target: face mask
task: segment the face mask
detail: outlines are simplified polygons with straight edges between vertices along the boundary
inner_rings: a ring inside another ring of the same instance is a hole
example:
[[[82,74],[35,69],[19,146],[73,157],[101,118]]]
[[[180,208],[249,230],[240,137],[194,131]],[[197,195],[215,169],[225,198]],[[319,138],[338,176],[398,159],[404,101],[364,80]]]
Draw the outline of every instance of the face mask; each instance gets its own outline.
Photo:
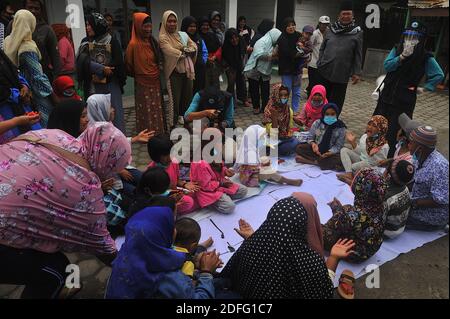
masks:
[[[319,107],[323,105],[323,102],[321,101],[312,100],[311,103],[312,106],[315,107]]]
[[[412,161],[414,166],[417,166],[419,162],[419,156],[417,154],[418,149],[416,149],[412,155]]]
[[[377,139],[379,136],[379,134],[377,133],[373,135],[372,138],[373,139]]]
[[[282,104],[287,104],[289,99],[285,98],[282,98],[281,101]]]
[[[67,89],[69,90],[65,90],[63,93],[64,96],[67,97],[72,97],[75,93],[76,92],[72,89]]]
[[[328,125],[331,125],[337,122],[337,118],[334,116],[325,116],[324,119],[324,123]]]

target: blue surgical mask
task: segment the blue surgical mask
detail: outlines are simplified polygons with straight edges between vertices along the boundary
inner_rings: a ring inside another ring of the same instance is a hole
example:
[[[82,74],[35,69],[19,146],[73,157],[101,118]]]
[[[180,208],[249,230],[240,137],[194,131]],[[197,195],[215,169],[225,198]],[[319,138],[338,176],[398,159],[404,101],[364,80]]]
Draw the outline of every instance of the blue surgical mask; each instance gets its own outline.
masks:
[[[284,98],[280,99],[282,104],[287,104],[289,100],[288,98]]]
[[[336,116],[325,116],[324,119],[324,123],[328,125],[332,125],[337,122],[337,120]]]
[[[419,163],[419,158],[417,154],[417,150],[419,149],[416,149],[412,155],[412,159],[413,165],[417,167]]]

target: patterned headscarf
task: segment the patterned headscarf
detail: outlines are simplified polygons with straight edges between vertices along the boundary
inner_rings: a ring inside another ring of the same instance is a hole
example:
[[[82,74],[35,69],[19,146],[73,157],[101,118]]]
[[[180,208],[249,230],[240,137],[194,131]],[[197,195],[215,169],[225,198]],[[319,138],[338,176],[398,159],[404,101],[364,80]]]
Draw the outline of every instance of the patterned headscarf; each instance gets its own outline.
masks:
[[[354,206],[357,210],[366,211],[369,215],[374,214],[378,214],[384,211],[383,204],[385,194],[387,190],[387,182],[384,176],[378,171],[371,168],[365,168],[358,172],[353,181],[351,187],[352,191],[355,196],[354,202]]]
[[[87,20],[90,25],[92,28],[95,34],[95,38],[98,39],[103,36],[108,32],[108,25],[107,21],[103,15],[99,13],[95,12],[94,12],[87,16]]]
[[[377,137],[367,137],[366,144],[366,148],[367,152],[370,156],[378,152],[387,142],[386,138],[386,134],[388,129],[388,120],[384,117],[380,115],[374,115],[368,123],[376,127],[379,131]]]
[[[269,212],[267,218],[261,226],[251,237],[246,240],[232,257],[221,274],[223,277],[231,279],[233,289],[241,294],[242,298],[259,299],[292,298],[313,298],[317,299],[330,298],[334,289],[322,256],[308,246],[307,233],[308,214],[301,202],[291,196],[276,202]]]
[[[114,127],[112,123],[102,122],[96,122],[88,127],[88,128],[77,140],[81,142],[82,146],[80,151],[82,155],[90,164],[91,168],[100,178],[103,181],[111,177],[115,173],[117,173],[125,168],[131,161],[131,145],[121,131]]]
[[[263,124],[272,123],[272,111],[276,108],[278,112],[279,117],[278,121],[279,127],[278,126],[279,137],[287,137],[291,135],[290,128],[290,108],[288,104],[285,105],[281,104],[280,95],[280,90],[285,90],[289,93],[289,89],[280,83],[272,85],[271,96],[267,105],[264,112],[263,119]]]

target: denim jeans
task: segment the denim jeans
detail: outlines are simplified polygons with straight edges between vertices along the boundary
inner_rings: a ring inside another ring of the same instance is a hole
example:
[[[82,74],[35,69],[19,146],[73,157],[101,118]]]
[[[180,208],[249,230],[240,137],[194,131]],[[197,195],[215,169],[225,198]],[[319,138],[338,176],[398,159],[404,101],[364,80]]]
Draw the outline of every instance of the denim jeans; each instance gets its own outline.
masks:
[[[293,137],[289,138],[283,139],[280,139],[278,146],[279,157],[280,156],[288,156],[294,154],[297,146],[298,144],[299,146],[300,142],[297,138]]]
[[[294,112],[295,113],[299,112],[301,93],[301,75],[282,75],[282,84],[287,87],[288,87],[292,96],[292,108]]]

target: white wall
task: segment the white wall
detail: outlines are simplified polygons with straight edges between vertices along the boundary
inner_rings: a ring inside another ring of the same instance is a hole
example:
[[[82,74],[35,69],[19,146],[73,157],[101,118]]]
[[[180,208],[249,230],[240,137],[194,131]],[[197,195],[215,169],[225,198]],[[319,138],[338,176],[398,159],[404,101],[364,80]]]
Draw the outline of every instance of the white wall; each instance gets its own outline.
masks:
[[[295,16],[295,20],[297,25],[297,29],[300,30],[306,25],[311,25],[316,27],[320,16],[326,15],[330,17],[332,24],[336,19],[339,12],[340,1],[338,0],[316,1],[318,0],[301,0],[296,2]]]
[[[274,19],[275,15],[276,5],[276,0],[238,0],[238,16],[245,16],[247,19],[247,24],[255,30],[262,20],[266,18],[270,19]]]

